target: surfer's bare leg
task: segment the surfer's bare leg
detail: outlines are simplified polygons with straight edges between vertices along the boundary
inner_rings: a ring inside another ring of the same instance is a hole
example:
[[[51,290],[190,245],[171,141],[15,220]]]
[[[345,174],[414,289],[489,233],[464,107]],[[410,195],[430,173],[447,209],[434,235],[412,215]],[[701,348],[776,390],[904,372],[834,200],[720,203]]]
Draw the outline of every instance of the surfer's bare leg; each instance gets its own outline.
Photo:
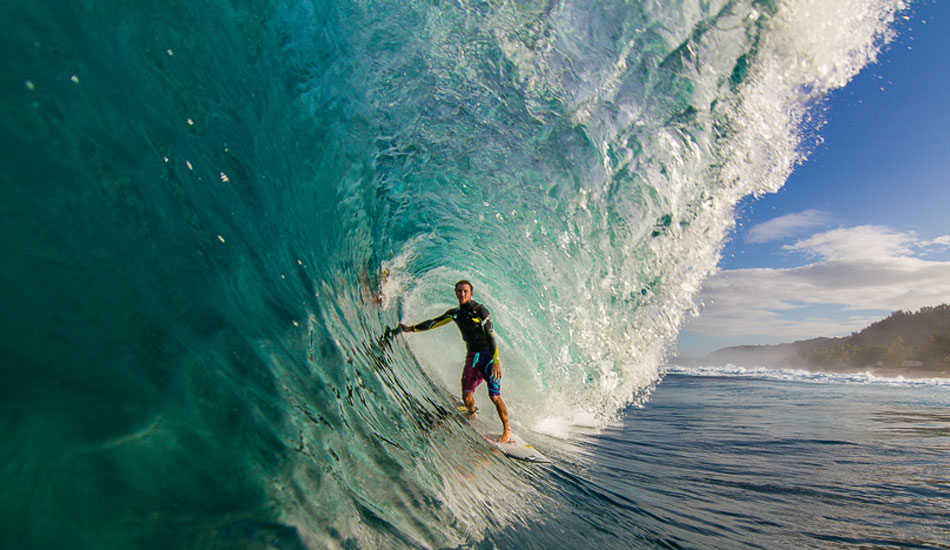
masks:
[[[464,392],[463,390],[462,395],[464,405],[468,408],[468,414],[473,415],[476,411],[474,396],[474,392]]]
[[[503,432],[498,441],[502,443],[509,442],[512,434],[509,426],[507,408],[500,395],[496,396],[490,396],[491,401],[494,403],[499,417],[503,425]]]

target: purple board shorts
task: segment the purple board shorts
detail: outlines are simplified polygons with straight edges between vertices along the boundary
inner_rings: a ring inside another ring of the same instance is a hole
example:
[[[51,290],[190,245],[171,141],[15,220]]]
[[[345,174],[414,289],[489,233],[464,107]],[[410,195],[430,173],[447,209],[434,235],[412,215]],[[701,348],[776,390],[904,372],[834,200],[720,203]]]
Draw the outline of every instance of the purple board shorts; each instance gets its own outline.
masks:
[[[490,396],[500,396],[500,379],[496,379],[491,376],[492,373],[493,359],[489,349],[484,349],[480,351],[468,351],[461,381],[463,393],[470,392],[474,392],[477,387],[483,380],[487,381]]]

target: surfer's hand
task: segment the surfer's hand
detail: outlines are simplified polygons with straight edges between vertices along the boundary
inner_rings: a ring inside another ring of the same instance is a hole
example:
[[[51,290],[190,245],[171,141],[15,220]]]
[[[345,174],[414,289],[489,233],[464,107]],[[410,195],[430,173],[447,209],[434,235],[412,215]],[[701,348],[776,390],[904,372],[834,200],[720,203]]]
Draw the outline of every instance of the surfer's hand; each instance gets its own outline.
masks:
[[[493,363],[492,370],[492,376],[494,379],[498,380],[502,377],[500,363],[496,361]]]
[[[411,328],[401,323],[399,323],[396,333],[402,332],[412,332]]]

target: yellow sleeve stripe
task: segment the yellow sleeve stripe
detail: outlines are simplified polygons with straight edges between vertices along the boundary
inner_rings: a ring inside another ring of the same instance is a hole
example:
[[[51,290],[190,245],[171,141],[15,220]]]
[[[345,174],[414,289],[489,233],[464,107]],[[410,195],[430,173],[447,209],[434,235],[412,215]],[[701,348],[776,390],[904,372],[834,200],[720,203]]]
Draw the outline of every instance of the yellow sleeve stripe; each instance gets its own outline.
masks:
[[[451,317],[446,317],[435,322],[431,327],[431,328],[435,328],[446,325],[448,323],[452,321]]]

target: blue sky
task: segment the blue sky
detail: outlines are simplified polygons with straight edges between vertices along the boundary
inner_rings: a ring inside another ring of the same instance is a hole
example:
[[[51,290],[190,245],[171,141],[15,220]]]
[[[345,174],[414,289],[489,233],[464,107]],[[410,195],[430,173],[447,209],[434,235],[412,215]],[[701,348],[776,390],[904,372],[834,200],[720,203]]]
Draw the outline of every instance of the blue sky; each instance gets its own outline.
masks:
[[[808,161],[797,167],[780,192],[742,201],[737,208],[737,227],[725,245],[719,273],[709,279],[697,300],[704,305],[699,316],[687,322],[678,340],[679,354],[699,356],[724,346],[786,342],[813,337],[846,335],[899,309],[909,310],[950,302],[950,2],[943,0],[918,0],[902,13],[895,27],[899,34],[880,54],[876,63],[867,67],[845,87],[834,92],[825,103],[825,125],[819,132],[823,142],[813,148]]]

